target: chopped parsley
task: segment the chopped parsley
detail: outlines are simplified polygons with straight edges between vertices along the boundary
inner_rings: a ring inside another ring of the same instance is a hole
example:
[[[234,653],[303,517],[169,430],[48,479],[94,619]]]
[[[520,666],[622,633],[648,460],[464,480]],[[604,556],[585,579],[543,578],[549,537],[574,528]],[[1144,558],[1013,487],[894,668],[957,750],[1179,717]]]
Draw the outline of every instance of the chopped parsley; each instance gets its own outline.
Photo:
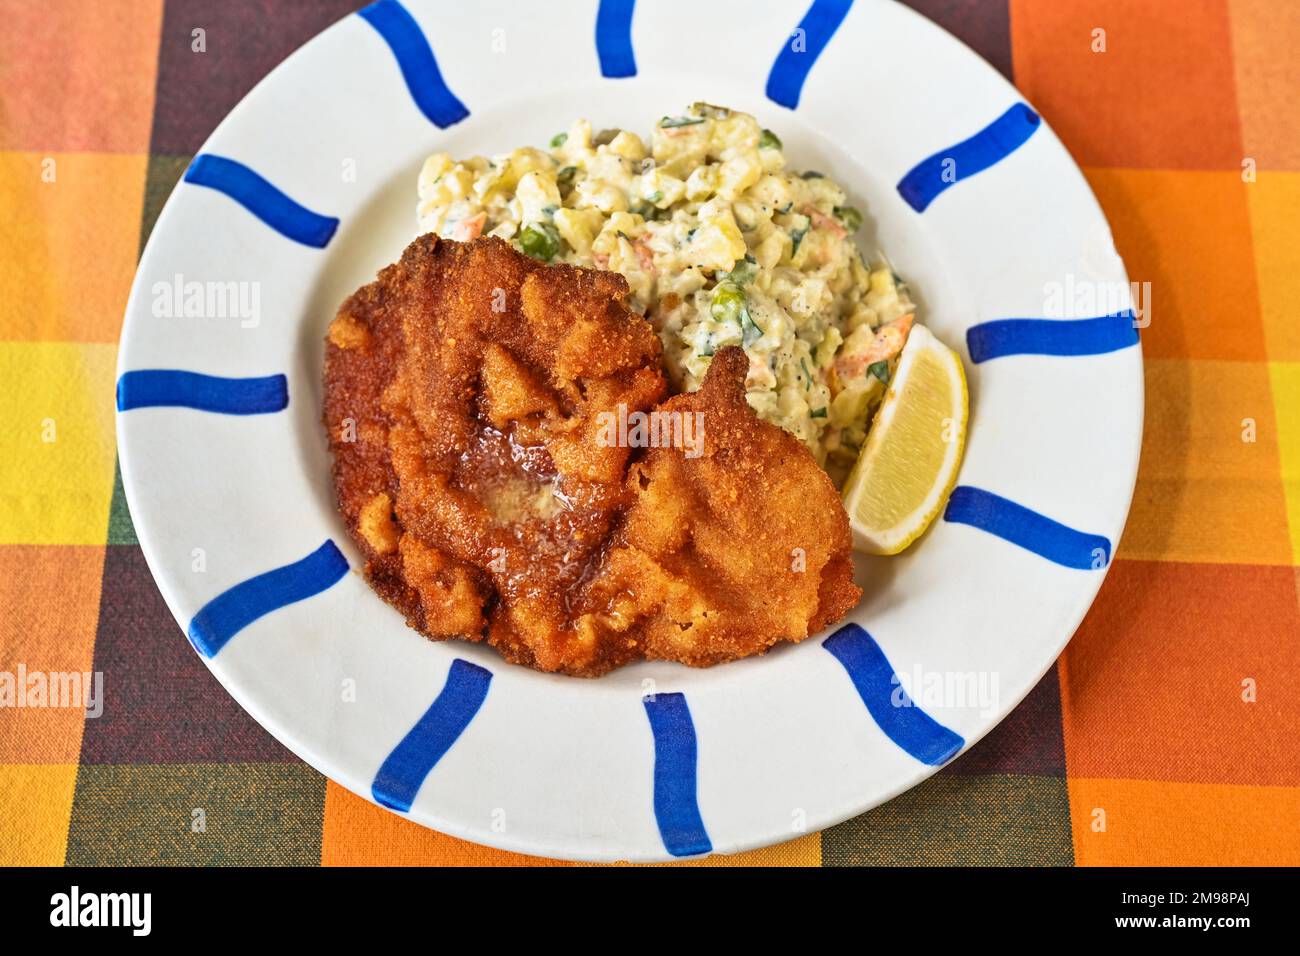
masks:
[[[795,229],[791,231],[792,246],[791,253],[792,259],[797,253],[800,245],[810,228],[806,226],[801,229]]]
[[[746,305],[740,310],[740,321],[742,333],[742,344],[748,346],[764,335],[764,330],[755,323]]]
[[[889,381],[889,362],[886,360],[881,360],[868,365],[867,372],[877,378],[883,383],[887,385]]]

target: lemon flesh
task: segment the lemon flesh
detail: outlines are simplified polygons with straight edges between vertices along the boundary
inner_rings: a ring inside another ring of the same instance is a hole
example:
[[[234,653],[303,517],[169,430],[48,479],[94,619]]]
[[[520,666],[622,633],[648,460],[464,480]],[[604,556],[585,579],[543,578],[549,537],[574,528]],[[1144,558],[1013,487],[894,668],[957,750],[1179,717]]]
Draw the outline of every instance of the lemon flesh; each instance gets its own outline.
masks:
[[[897,554],[925,532],[945,502],[955,482],[963,452],[968,414],[967,385],[960,357],[919,324],[912,329],[863,448],[845,483],[842,498],[852,526],[855,550],[876,554]]]

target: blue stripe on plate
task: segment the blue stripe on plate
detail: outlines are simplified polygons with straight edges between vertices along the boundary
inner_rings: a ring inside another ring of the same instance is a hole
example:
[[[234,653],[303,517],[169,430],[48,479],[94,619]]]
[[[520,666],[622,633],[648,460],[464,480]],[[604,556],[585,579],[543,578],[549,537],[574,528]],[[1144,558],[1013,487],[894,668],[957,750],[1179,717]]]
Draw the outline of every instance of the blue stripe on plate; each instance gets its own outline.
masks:
[[[287,378],[282,374],[261,377],[237,378],[218,377],[188,371],[167,369],[149,369],[124,372],[117,382],[116,397],[118,411],[161,406],[192,408],[205,411],[239,415],[271,413],[283,410],[288,404]]]
[[[321,215],[300,205],[249,167],[235,160],[211,154],[198,154],[191,163],[184,176],[184,182],[213,189],[230,197],[266,224],[288,238],[310,247],[325,248],[339,226],[339,219]]]
[[[1098,570],[1106,567],[1110,560],[1111,544],[1105,536],[1081,532],[998,495],[970,486],[957,486],[951,494],[944,515],[944,521],[969,525],[983,530],[1065,567],[1083,570]]]
[[[439,128],[449,127],[469,116],[469,111],[446,85],[428,40],[416,21],[403,5],[395,0],[379,0],[357,12],[383,37],[393,53],[409,91],[422,113]]]
[[[977,174],[1007,157],[1028,140],[1041,124],[1040,117],[1026,104],[1018,102],[990,124],[969,138],[935,154],[920,162],[900,180],[896,188],[904,200],[918,212],[924,211],[935,198],[957,182]]]
[[[766,95],[776,103],[794,110],[798,105],[802,88],[813,65],[824,50],[851,8],[853,0],[814,0],[795,32],[787,38],[772,66],[766,85]]]
[[[442,690],[427,710],[384,761],[371,786],[372,797],[381,805],[402,812],[408,812],[421,786],[433,768],[457,740],[484,703],[493,674],[488,670],[458,657],[452,663]]]
[[[698,808],[696,790],[697,741],[688,705],[682,693],[661,693],[643,700],[653,736],[655,751],[653,797],[654,812],[665,848],[674,856],[692,856],[711,852],[712,846]]]
[[[967,333],[967,343],[972,360],[977,363],[1005,356],[1024,354],[1063,356],[1093,355],[1107,353],[1136,345],[1139,340],[1133,312],[1129,310],[1112,315],[1085,319],[1004,319],[988,321],[971,327]]]
[[[256,620],[271,612],[323,592],[340,580],[348,571],[347,560],[332,540],[326,540],[316,551],[296,562],[253,577],[231,588],[209,602],[193,617],[188,629],[189,640],[203,657],[213,658],[234,635]]]
[[[622,78],[636,76],[637,70],[631,35],[632,19],[635,0],[600,0],[595,27],[595,39],[602,75],[608,78]]]
[[[922,710],[910,699],[881,648],[868,632],[855,623],[841,628],[824,641],[823,645],[844,667],[872,718],[889,739],[914,758],[926,764],[936,766],[944,764],[959,752],[965,743],[962,737],[936,721]]]

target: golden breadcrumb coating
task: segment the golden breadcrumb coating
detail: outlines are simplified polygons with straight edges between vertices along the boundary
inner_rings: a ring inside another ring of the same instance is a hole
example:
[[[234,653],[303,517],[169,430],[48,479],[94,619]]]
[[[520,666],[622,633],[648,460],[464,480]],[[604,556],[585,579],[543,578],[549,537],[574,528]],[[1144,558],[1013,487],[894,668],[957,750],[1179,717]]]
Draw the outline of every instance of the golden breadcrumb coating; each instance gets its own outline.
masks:
[[[486,641],[511,661],[548,671],[591,677],[643,656],[706,665],[761,652],[780,640],[800,640],[842,616],[861,594],[851,581],[850,531],[836,491],[803,445],[779,428],[760,421],[744,400],[745,358],[738,349],[720,351],[701,391],[668,399],[659,338],[646,320],[627,309],[628,285],[619,274],[537,263],[496,238],[461,244],[426,235],[343,304],[327,336],[324,409],[340,510],[367,560],[366,575],[377,592],[429,638]],[[679,425],[648,448],[610,425],[646,415]]]

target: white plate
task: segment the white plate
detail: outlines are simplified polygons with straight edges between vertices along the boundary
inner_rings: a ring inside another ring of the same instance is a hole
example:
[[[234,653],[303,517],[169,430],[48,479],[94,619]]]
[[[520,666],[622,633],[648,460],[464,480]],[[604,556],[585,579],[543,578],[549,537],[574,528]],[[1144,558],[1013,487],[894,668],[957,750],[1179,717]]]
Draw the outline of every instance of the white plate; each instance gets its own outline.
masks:
[[[1116,312],[1080,296],[1128,288],[1105,218],[1065,148],[999,75],[953,38],[907,8],[873,0],[780,4],[641,3],[626,26],[630,3],[521,4],[386,0],[329,28],[278,67],[222,122],[201,153],[239,162],[306,208],[287,207],[260,185],[246,204],[234,199],[250,175],[213,160],[199,160],[168,201],[141,261],[121,337],[118,430],[124,482],[141,545],[172,612],[213,653],[206,662],[235,699],[292,751],[355,793],[401,805],[414,793],[408,817],[438,830],[501,848],[564,858],[650,860],[758,847],[823,828],[875,806],[925,779],[953,750],[976,742],[1025,696],[1061,651],[1097,593],[1131,498],[1142,431],[1142,359],[1129,321],[1080,322],[1067,311]],[[966,357],[973,411],[964,466],[959,489],[953,509],[905,556],[859,563],[865,598],[848,619],[868,631],[810,639],[757,658],[704,670],[644,662],[593,681],[550,676],[506,664],[488,648],[423,640],[369,589],[335,506],[320,411],[323,332],[341,300],[413,239],[416,172],[427,153],[488,154],[546,141],[575,117],[638,130],[700,98],[751,112],[781,135],[794,168],[826,170],[867,210],[866,249],[883,248],[915,288],[923,322]],[[192,316],[169,289],[195,282],[206,293],[232,281],[248,306],[256,290],[259,322],[220,317],[216,298]],[[198,410],[177,401],[276,408],[283,383],[288,407],[249,415]],[[215,386],[174,372],[267,381]],[[901,708],[890,665],[918,704]],[[1052,324],[987,326],[993,320],[1047,317]],[[454,100],[437,89],[427,45]],[[993,354],[1002,349],[1095,354]]]

